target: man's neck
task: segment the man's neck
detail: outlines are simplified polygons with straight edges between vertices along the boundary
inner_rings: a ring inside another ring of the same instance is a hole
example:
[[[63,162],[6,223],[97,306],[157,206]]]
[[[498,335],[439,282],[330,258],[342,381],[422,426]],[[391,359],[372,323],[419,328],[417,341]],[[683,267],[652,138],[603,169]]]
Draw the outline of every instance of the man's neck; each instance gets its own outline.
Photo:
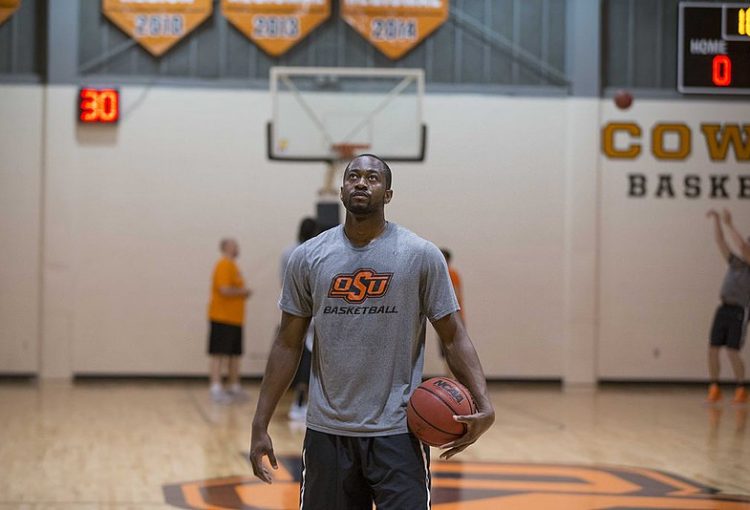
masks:
[[[384,232],[386,225],[384,215],[378,214],[367,216],[356,216],[347,212],[345,221],[344,230],[345,235],[354,246],[359,247],[365,246]]]

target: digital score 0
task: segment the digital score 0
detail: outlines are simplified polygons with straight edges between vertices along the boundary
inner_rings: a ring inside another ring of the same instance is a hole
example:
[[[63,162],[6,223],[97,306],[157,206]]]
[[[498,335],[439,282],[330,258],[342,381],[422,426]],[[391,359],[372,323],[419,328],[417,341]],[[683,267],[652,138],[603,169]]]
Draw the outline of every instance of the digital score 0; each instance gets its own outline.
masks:
[[[681,2],[679,6],[678,47],[678,67],[677,86],[680,93],[714,94],[750,94],[750,3],[725,3]]]
[[[119,93],[117,89],[108,88],[104,89],[92,88],[81,88],[79,92],[78,103],[78,119],[80,123],[89,124],[111,124],[116,123],[119,119],[120,108]]]

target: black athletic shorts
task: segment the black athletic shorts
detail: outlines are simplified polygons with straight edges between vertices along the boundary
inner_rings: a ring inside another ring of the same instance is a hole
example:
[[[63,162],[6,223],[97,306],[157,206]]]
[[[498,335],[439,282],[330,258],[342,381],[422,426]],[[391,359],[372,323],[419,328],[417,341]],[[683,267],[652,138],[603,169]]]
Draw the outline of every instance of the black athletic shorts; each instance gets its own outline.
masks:
[[[389,436],[367,437],[353,437],[332,435],[307,429],[303,449],[301,486],[300,491],[300,510],[372,510],[374,501],[378,510],[418,510],[431,508],[430,497],[429,447],[421,443],[410,433]]]
[[[296,372],[292,383],[292,387],[293,387],[299,384],[309,384],[311,368],[312,356],[310,351],[305,347],[302,354],[299,365]]]
[[[243,348],[243,331],[241,326],[233,325],[211,321],[210,320],[209,343],[208,353],[212,355],[221,355],[238,356],[242,354]]]
[[[716,347],[724,346],[728,348],[739,350],[742,346],[744,342],[745,330],[745,311],[742,307],[726,304],[722,304],[716,311],[711,330],[710,345]]]

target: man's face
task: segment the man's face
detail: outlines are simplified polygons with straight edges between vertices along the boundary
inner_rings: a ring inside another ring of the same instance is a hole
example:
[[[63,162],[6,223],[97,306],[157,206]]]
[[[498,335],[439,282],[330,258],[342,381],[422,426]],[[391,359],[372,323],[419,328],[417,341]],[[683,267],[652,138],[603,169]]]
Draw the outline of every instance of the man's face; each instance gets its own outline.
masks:
[[[356,158],[352,161],[344,174],[340,195],[342,202],[347,210],[354,215],[368,215],[383,209],[384,205],[390,202],[392,195],[392,190],[386,190],[386,175],[382,162],[368,156]]]
[[[225,253],[227,257],[234,259],[238,258],[239,252],[239,247],[237,242],[233,240],[229,240],[225,246]]]

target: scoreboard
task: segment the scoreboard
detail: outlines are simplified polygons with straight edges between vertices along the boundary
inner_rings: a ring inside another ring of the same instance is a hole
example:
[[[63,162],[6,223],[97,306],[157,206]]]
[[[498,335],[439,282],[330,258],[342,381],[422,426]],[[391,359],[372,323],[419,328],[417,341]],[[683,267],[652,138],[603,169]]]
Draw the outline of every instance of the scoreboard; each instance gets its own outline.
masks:
[[[678,63],[677,86],[679,92],[687,94],[750,94],[750,3],[729,3],[679,2],[678,39]]]

